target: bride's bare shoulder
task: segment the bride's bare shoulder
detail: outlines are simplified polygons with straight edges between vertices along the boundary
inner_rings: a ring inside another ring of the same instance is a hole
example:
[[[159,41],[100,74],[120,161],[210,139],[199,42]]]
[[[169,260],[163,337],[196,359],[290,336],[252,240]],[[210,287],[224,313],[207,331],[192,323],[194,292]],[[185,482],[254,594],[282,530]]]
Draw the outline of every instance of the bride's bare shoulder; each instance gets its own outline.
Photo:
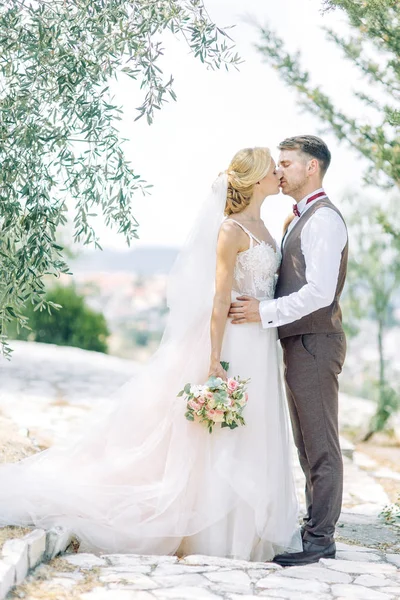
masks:
[[[231,239],[241,239],[244,233],[243,229],[233,220],[228,218],[222,222],[220,229],[220,233],[222,232],[225,236]]]
[[[239,252],[245,248],[247,241],[247,237],[245,233],[241,227],[231,219],[227,218],[223,222],[220,227],[218,244],[219,243],[219,248],[224,247],[229,248],[229,251]]]

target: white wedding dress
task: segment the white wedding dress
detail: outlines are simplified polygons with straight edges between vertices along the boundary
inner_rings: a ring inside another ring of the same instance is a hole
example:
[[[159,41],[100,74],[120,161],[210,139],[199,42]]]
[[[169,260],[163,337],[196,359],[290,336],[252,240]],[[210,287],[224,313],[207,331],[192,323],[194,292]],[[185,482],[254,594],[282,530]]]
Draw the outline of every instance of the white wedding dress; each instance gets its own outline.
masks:
[[[229,374],[251,379],[248,388],[249,400],[243,414],[247,424],[234,430],[216,428],[211,435],[201,424],[186,421],[184,401],[175,396],[185,383],[204,383],[207,377],[210,353],[209,320],[206,327],[203,322],[177,338],[166,340],[140,376],[122,388],[106,417],[95,423],[87,423],[84,437],[64,447],[54,447],[17,463],[0,466],[0,524],[34,525],[45,528],[60,525],[73,532],[81,541],[80,550],[110,553],[161,554],[206,554],[253,560],[268,560],[284,549],[301,551],[301,542],[297,527],[298,510],[291,464],[291,451],[287,412],[280,379],[276,329],[263,330],[259,323],[240,325],[227,324],[223,344],[222,359],[230,363]],[[250,248],[237,256],[233,298],[244,293],[263,299],[273,297],[276,273],[280,260],[279,250],[250,236]]]

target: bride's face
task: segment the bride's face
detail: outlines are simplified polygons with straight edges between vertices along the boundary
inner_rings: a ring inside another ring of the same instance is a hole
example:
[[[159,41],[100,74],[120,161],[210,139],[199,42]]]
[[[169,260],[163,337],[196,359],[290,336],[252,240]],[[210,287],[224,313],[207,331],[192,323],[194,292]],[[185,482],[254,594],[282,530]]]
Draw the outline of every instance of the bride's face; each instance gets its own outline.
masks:
[[[259,181],[260,187],[260,191],[264,197],[271,195],[279,194],[280,189],[280,182],[281,176],[280,169],[277,168],[274,160],[272,158],[270,168],[266,176]]]

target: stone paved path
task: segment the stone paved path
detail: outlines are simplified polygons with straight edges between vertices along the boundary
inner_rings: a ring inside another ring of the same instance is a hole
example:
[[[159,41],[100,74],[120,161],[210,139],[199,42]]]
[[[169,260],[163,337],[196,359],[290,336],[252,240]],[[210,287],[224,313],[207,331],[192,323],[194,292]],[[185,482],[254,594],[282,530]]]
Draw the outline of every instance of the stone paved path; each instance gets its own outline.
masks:
[[[329,600],[334,599],[387,600],[400,598],[400,529],[384,525],[377,515],[390,500],[374,475],[360,468],[368,459],[359,454],[354,461],[344,457],[345,471],[344,508],[337,528],[338,552],[337,560],[323,560],[316,566],[283,569],[275,565],[206,557],[187,557],[181,561],[175,557],[144,557],[125,555],[94,556],[81,553],[65,555],[37,568],[24,584],[15,589],[8,597],[29,600],[192,600],[212,599],[237,600],[256,596],[296,600]],[[11,363],[0,363],[0,409],[23,433],[44,447],[74,434],[93,409],[100,410],[117,399],[113,394],[126,380],[135,375],[135,365],[131,362],[81,350],[36,344],[15,343],[16,352]],[[300,501],[303,502],[303,478],[300,468],[296,462],[295,473]]]
[[[267,597],[292,600],[394,600],[400,597],[400,555],[375,552],[369,548],[339,544],[337,560],[325,559],[311,566],[282,568],[272,563],[258,563],[201,556],[189,556],[180,560],[175,557],[120,555],[97,556],[90,554],[66,555],[61,562],[58,558],[57,568],[46,565],[39,567],[26,584],[16,589],[9,597],[34,600],[44,598],[93,600],[245,600],[256,597]]]

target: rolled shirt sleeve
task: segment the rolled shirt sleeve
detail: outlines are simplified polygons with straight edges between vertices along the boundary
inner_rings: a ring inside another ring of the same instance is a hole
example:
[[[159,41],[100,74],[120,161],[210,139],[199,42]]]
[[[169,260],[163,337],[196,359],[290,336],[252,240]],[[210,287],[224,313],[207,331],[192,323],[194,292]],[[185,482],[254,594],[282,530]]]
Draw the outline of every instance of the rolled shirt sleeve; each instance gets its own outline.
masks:
[[[342,252],[347,242],[347,232],[345,224],[339,214],[326,206],[316,211],[305,225],[301,233],[301,247],[306,266],[306,278],[307,282],[300,290],[289,295],[273,300],[260,301],[259,310],[263,328],[277,327],[290,323],[331,304],[334,298],[338,279]]]

